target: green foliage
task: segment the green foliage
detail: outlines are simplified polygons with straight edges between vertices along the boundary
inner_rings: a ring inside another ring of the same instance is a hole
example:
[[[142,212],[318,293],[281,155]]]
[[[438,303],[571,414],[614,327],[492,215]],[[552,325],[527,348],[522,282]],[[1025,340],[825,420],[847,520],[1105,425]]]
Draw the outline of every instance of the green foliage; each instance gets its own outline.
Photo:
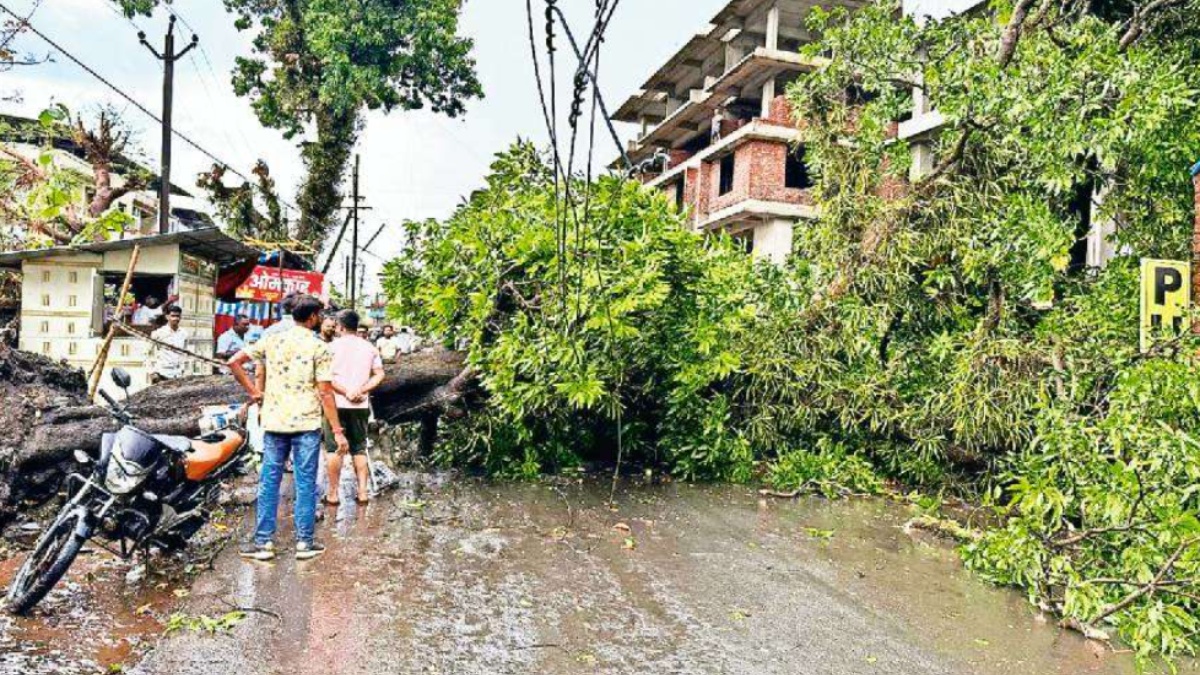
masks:
[[[387,269],[395,313],[449,345],[464,346],[484,388],[483,404],[452,426],[441,457],[516,476],[567,467],[594,455],[611,457],[618,432],[635,458],[664,461],[680,476],[750,480],[762,469],[778,489],[878,492],[881,472],[923,486],[964,489],[991,506],[1002,525],[964,545],[967,564],[994,581],[1023,587],[1033,599],[1083,627],[1109,624],[1142,656],[1178,657],[1200,650],[1199,450],[1191,434],[1200,420],[1200,390],[1192,357],[1200,343],[1188,335],[1138,354],[1138,257],[1189,258],[1194,198],[1185,166],[1200,155],[1199,94],[1190,74],[1200,65],[1195,13],[1166,2],[1134,12],[1119,3],[1084,5],[1025,0],[941,21],[903,19],[895,2],[866,5],[856,13],[813,11],[810,29],[823,37],[807,55],[832,55],[826,67],[804,75],[788,91],[815,176],[819,218],[797,229],[794,259],[784,268],[757,267],[723,240],[692,235],[663,196],[611,178],[568,186],[588,215],[563,227],[564,189],[526,144],[498,158],[487,187],[447,221],[410,224],[411,249]],[[895,138],[895,121],[912,111],[915,86],[946,120],[940,131],[911,141]],[[1118,257],[1101,270],[1080,265],[1078,243],[1095,223],[1109,223]],[[916,142],[934,157],[917,178],[908,175]]]
[[[387,267],[385,279],[396,313],[421,332],[469,350],[469,365],[478,372],[487,396],[483,411],[473,412],[443,449],[450,457],[506,474],[527,474],[570,466],[589,456],[613,456],[619,439],[633,458],[664,460],[685,476],[749,478],[754,461],[746,440],[739,438],[731,392],[723,383],[743,365],[739,338],[757,310],[748,299],[754,264],[724,238],[705,238],[684,228],[681,216],[664,196],[615,178],[604,178],[589,187],[577,179],[571,186],[580,205],[578,222],[567,217],[549,168],[529,144],[520,144],[497,158],[486,186],[448,220],[408,224],[410,249]],[[558,230],[566,222],[566,250],[560,256]]]
[[[831,498],[852,494],[861,495],[874,495],[883,493],[883,481],[869,461],[849,451],[843,446],[822,438],[812,450],[796,450],[784,454],[769,467],[767,481],[774,489],[783,491],[815,492]]]
[[[752,428],[755,439],[782,439],[793,433],[825,433],[850,447],[868,448],[882,467],[914,482],[966,481],[991,501],[1005,525],[964,548],[969,565],[997,582],[1024,587],[1031,598],[1084,626],[1107,622],[1142,656],[1195,654],[1198,628],[1197,446],[1190,434],[1197,424],[1194,339],[1166,343],[1147,356],[1138,354],[1138,257],[1188,259],[1194,206],[1187,165],[1200,155],[1194,11],[1133,15],[1118,6],[1081,7],[1032,0],[923,24],[898,17],[895,3],[871,4],[855,14],[815,11],[810,27],[824,36],[810,54],[835,54],[827,68],[801,78],[789,91],[818,180],[819,222],[798,231],[797,262],[784,275],[792,287],[770,297],[761,316],[763,356],[749,364],[747,390],[765,414]],[[1081,214],[1090,211],[1090,222],[1113,222],[1112,244],[1123,254],[1101,271],[1071,266],[1073,249],[1087,231]],[[894,138],[893,121],[912,111],[915,86],[946,120],[940,132],[911,142]],[[927,143],[934,158],[913,181],[907,177],[914,143]],[[877,94],[865,103],[850,102],[844,93],[853,85]]]
[[[483,95],[474,72],[473,41],[457,36],[459,0],[420,0],[401,2],[390,0],[225,0],[225,7],[235,15],[239,30],[256,30],[251,57],[239,57],[233,75],[234,92],[249,98],[262,125],[281,130],[287,139],[298,137],[311,125],[317,135],[302,147],[307,173],[298,201],[302,212],[298,235],[301,239],[319,242],[330,228],[341,199],[340,188],[358,132],[363,109],[388,111],[428,108],[453,117],[463,113],[466,101]]]
[[[247,618],[247,614],[239,609],[219,616],[195,615],[190,615],[179,613],[173,614],[169,617],[165,632],[169,634],[178,631],[203,632],[210,634],[225,633],[230,631]]]
[[[94,217],[88,214],[88,189],[94,185],[91,177],[71,167],[64,167],[55,157],[54,141],[72,136],[70,112],[60,105],[44,110],[36,121],[16,127],[12,125],[0,125],[0,135],[18,142],[42,148],[32,157],[0,144],[0,220],[7,224],[0,228],[0,248],[7,250],[44,248],[51,246],[109,239],[134,223],[132,216],[112,207]]]

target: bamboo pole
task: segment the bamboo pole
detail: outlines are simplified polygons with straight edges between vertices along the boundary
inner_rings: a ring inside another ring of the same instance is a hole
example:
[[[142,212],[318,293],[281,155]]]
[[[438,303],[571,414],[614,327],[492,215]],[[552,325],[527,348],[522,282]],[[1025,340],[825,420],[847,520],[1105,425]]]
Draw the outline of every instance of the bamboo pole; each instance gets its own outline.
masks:
[[[108,333],[89,374],[90,385],[88,398],[89,402],[95,398],[111,345],[117,331],[117,325],[122,321],[121,317],[124,309],[125,299],[130,287],[135,269],[140,256],[140,244],[136,244],[132,250],[128,267],[118,298],[117,306],[113,318],[113,323],[109,327]]]

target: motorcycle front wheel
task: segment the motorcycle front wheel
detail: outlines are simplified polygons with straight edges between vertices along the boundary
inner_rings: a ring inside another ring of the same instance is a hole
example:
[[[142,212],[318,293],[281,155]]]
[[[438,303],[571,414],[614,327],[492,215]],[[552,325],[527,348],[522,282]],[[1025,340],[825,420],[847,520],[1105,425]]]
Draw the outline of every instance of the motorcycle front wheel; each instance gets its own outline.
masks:
[[[69,512],[60,516],[42,536],[12,581],[6,599],[6,608],[13,614],[24,614],[34,607],[53,588],[66,572],[91,534],[92,526],[87,523],[88,513],[84,506],[77,506]]]

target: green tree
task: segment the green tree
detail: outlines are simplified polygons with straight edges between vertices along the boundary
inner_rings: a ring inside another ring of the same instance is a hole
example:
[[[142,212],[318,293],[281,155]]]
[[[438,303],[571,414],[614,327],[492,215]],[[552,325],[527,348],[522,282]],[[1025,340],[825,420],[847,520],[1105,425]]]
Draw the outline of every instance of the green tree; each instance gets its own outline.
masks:
[[[296,235],[303,240],[320,244],[332,226],[342,198],[341,188],[351,153],[359,135],[363,110],[414,110],[424,108],[453,117],[463,114],[467,102],[483,94],[474,72],[473,41],[457,36],[460,0],[225,0],[226,9],[235,15],[238,29],[255,31],[252,56],[238,58],[232,77],[234,92],[249,98],[262,125],[280,130],[287,139],[302,138],[301,151],[307,171],[297,199],[301,212]],[[127,14],[150,13],[157,0],[118,0]]]
[[[753,286],[753,263],[727,239],[707,238],[686,229],[681,215],[663,195],[616,178],[604,178],[589,187],[579,178],[572,182],[579,200],[578,219],[569,217],[549,168],[531,145],[520,144],[497,158],[485,189],[478,191],[450,219],[409,224],[407,252],[386,267],[385,280],[397,316],[448,345],[463,347],[487,397],[451,430],[456,441],[441,445],[444,458],[478,464],[501,473],[526,475],[571,466],[588,457],[615,457],[619,434],[629,457],[660,458],[684,475],[748,477],[751,463],[747,446],[733,430],[730,393],[721,383],[740,366],[738,335],[755,311],[746,299]]]

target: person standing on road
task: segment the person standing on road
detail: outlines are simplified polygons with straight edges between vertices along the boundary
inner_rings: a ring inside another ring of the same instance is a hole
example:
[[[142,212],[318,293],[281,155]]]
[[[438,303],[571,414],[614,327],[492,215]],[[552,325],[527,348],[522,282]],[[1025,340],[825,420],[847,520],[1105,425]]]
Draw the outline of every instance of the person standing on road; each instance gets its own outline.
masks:
[[[393,325],[385,325],[382,334],[376,345],[384,362],[392,362],[400,352],[402,346],[396,335]]]
[[[351,455],[357,480],[357,502],[365,503],[369,502],[369,465],[366,450],[370,413],[369,394],[382,383],[385,374],[379,351],[368,341],[359,336],[360,316],[352,310],[344,310],[337,315],[339,336],[331,345],[333,356],[333,388],[335,392],[339,420],[346,433],[349,444],[347,449],[330,445],[327,465],[329,485],[326,503],[332,506],[340,502],[339,486],[343,459],[347,452]]]
[[[396,339],[399,346],[399,353],[406,355],[414,353],[420,346],[420,339],[415,335],[410,327],[404,326],[401,330]]]
[[[218,337],[216,359],[227,361],[246,347],[246,336],[250,329],[251,324],[248,315],[240,314],[235,317],[233,326]]]
[[[178,379],[184,376],[187,357],[177,351],[155,344],[153,351],[154,364],[150,379],[151,384],[157,384],[164,381]],[[188,335],[181,327],[182,310],[177,306],[171,306],[165,309],[166,324],[152,332],[150,337],[159,342],[179,350],[186,350]]]
[[[329,348],[314,333],[321,320],[322,303],[315,298],[301,295],[293,304],[292,315],[294,326],[287,331],[274,334],[239,352],[228,364],[236,379],[255,403],[261,404],[261,425],[265,432],[262,470],[256,509],[256,529],[253,541],[243,545],[239,554],[246,559],[265,561],[275,558],[273,539],[276,531],[279,494],[286,459],[290,454],[293,460],[295,492],[294,517],[296,541],[295,556],[299,561],[315,558],[326,549],[315,540],[316,488],[321,438],[322,416],[329,422],[338,452],[345,453],[350,447],[338,418],[332,385],[333,358]],[[243,366],[254,359],[268,372],[265,391],[260,391]]]

